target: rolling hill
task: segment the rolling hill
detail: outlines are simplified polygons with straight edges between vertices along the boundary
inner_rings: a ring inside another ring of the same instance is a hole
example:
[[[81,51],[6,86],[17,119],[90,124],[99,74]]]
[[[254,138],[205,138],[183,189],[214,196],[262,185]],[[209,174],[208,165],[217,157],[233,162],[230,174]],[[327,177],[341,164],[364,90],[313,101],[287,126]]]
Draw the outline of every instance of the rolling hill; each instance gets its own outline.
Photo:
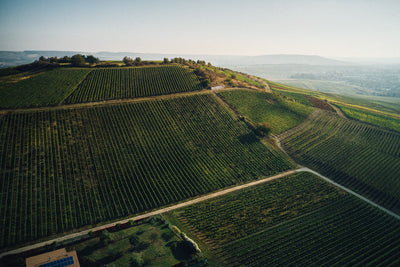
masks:
[[[396,265],[400,257],[399,228],[400,203],[398,174],[400,170],[400,118],[389,105],[374,106],[371,102],[288,86],[201,62],[185,61],[179,63],[149,63],[145,66],[131,67],[79,67],[59,66],[53,69],[11,73],[0,76],[0,182],[0,251],[8,253],[13,249],[81,230],[129,218],[168,206],[172,206],[222,189],[231,188],[290,170],[298,170],[300,164],[319,172],[355,193],[351,194],[309,173],[302,172],[212,199],[165,214],[167,225],[176,224],[201,247],[202,264],[231,266],[296,265],[324,264],[335,265],[371,264]],[[362,200],[362,196],[374,202],[376,207]]]

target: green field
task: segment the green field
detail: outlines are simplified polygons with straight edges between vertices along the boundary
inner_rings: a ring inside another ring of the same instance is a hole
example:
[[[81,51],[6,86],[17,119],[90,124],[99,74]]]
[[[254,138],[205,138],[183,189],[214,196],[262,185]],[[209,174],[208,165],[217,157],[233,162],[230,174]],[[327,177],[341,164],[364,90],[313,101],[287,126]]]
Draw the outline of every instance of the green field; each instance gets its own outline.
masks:
[[[337,104],[337,105],[347,117],[353,119],[365,122],[376,125],[382,127],[392,129],[397,131],[400,132],[400,118],[396,118],[384,115],[374,112],[366,110],[361,110],[359,109]]]
[[[67,109],[52,109],[48,111],[20,112],[4,115],[0,120],[0,167],[1,181],[0,214],[1,248],[93,224],[135,214],[232,185],[281,172],[295,166],[283,154],[261,144],[244,123],[233,117],[229,110],[220,105],[219,99],[211,93],[167,100],[158,100],[100,107]]]
[[[192,234],[206,244],[222,266],[317,266],[326,265],[330,266],[374,265],[396,265],[400,263],[400,222],[386,214],[308,173],[299,173],[294,175],[204,202],[175,211],[170,214],[188,229],[192,229]]]
[[[196,75],[190,69],[180,66],[171,65],[169,66],[145,67],[123,68],[113,68],[97,69],[93,70],[71,95],[63,102],[67,104],[86,102],[90,102],[107,100],[142,97],[193,91],[202,89],[200,82]]]
[[[303,121],[312,112],[312,108],[295,102],[287,101],[280,97],[269,93],[245,90],[233,90],[217,93],[236,110],[242,115],[247,117],[254,122],[259,123],[268,123],[270,126],[273,133],[277,134],[285,131],[295,126]]]
[[[333,81],[311,80],[295,80],[282,80],[276,81],[286,85],[303,88],[315,91],[318,91],[328,93],[332,93],[342,95],[349,95],[354,96],[371,94],[375,91],[364,87],[362,88],[358,86],[349,84],[345,82]]]
[[[57,105],[74,90],[77,86],[91,70],[86,68],[61,68],[45,72],[41,74],[9,84],[0,90],[0,108],[19,108],[45,106],[53,106]]]
[[[400,133],[380,128],[363,123],[341,118],[335,115],[320,111],[319,113],[312,116],[303,125],[294,128],[284,133],[280,136],[282,144],[288,153],[298,162],[319,171],[342,185],[347,187],[382,205],[395,212],[400,213],[400,182],[399,178],[400,168]]]

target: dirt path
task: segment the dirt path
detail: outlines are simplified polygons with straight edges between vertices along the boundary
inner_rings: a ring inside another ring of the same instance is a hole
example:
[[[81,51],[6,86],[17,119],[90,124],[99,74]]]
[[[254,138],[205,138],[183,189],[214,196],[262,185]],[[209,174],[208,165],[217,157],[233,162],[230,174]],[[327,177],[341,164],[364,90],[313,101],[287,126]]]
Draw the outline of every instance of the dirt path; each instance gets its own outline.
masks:
[[[276,175],[252,182],[216,192],[174,205],[126,219],[107,224],[57,238],[27,246],[5,252],[0,254],[0,258],[12,254],[17,254],[52,244],[54,242],[58,243],[64,241],[74,238],[88,235],[90,231],[97,231],[115,226],[117,224],[122,224],[127,223],[131,220],[139,220],[171,211],[221,196],[226,195],[226,194],[264,183],[290,175],[299,172],[308,172],[313,174],[341,189],[351,194],[397,219],[400,220],[400,216],[381,206],[372,201],[349,189],[306,167],[302,167],[297,169],[281,173]]]
[[[351,190],[337,183],[322,175],[317,172],[306,167],[303,167],[296,170],[299,172],[309,172],[314,174],[318,176],[324,180],[334,185],[364,201],[388,214],[397,219],[400,220],[400,215],[397,214],[381,206],[370,200]]]
[[[241,88],[224,88],[222,89],[216,89],[214,90],[204,89],[197,91],[185,92],[170,94],[154,96],[143,97],[124,99],[109,100],[94,102],[82,103],[72,104],[53,106],[40,107],[28,108],[4,109],[0,109],[0,117],[8,113],[19,112],[34,112],[39,111],[58,110],[69,109],[84,108],[98,106],[115,105],[127,103],[132,103],[152,100],[169,99],[178,98],[184,96],[189,96],[201,94],[209,94],[222,91],[236,90],[239,89],[251,91],[255,91],[255,89]]]
[[[130,103],[162,99],[171,99],[180,97],[185,96],[189,96],[199,94],[209,94],[217,90],[212,91],[207,89],[202,90],[198,91],[185,92],[165,95],[142,97],[126,99],[107,100],[103,101],[83,103],[71,104],[55,106],[40,107],[32,108],[5,109],[0,110],[0,115],[13,112],[22,112],[43,111],[53,110],[72,109],[99,106],[114,105],[126,103]]]
[[[340,108],[339,108],[333,104],[330,104],[330,105],[335,111],[338,115],[339,116],[343,118],[347,118]]]
[[[230,188],[213,193],[203,196],[184,202],[154,211],[143,214],[126,219],[107,224],[64,236],[46,241],[23,247],[2,253],[0,254],[0,258],[12,254],[17,254],[52,244],[54,242],[58,243],[64,241],[74,238],[88,235],[90,231],[94,232],[100,230],[112,227],[118,224],[122,224],[127,223],[131,220],[139,220],[171,211],[184,207],[208,200],[214,198],[236,191],[246,188],[264,183],[287,176],[295,173],[300,170],[292,170],[259,180],[248,183]]]

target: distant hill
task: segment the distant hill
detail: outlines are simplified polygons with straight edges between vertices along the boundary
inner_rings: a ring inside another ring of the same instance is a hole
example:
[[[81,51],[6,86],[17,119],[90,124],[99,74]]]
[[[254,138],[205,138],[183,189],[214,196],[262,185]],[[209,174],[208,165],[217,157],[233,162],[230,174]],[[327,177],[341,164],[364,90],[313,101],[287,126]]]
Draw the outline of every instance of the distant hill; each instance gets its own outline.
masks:
[[[148,60],[159,60],[163,58],[173,58],[177,57],[190,58],[195,60],[202,59],[212,63],[213,65],[224,66],[247,65],[272,64],[300,64],[326,66],[348,65],[350,63],[313,55],[271,55],[249,56],[221,55],[167,54],[146,53],[124,52],[94,52],[72,51],[33,51],[0,51],[0,68],[1,68],[30,63],[42,56],[47,57],[56,57],[70,56],[77,54],[93,55],[103,60],[121,60],[125,55],[133,58],[138,57]]]

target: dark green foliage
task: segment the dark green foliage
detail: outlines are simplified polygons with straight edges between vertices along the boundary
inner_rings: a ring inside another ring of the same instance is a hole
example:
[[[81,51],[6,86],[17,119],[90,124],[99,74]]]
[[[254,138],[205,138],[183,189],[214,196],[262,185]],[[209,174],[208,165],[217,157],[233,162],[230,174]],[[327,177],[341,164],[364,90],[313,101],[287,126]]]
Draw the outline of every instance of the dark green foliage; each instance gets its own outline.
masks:
[[[85,63],[85,59],[83,55],[78,54],[71,56],[71,65],[73,66],[80,67],[78,66],[83,66]]]
[[[281,172],[295,166],[284,155],[257,141],[245,144],[240,141],[240,136],[251,133],[245,124],[232,117],[230,112],[222,106],[212,93],[159,101],[145,101],[131,104],[98,106],[90,108],[62,109],[3,115],[0,121],[0,173],[1,177],[0,212],[0,227],[1,247],[36,239],[75,228],[142,212],[228,186]]]
[[[156,67],[143,67],[127,68],[99,69],[93,70],[79,86],[65,101],[65,103],[74,103],[98,101],[116,99],[132,98],[175,93],[199,90],[202,88],[200,82],[190,69],[179,66],[160,66]]]
[[[211,80],[209,79],[203,79],[201,82],[202,87],[206,88],[210,88],[209,87],[211,83]]]
[[[130,236],[129,239],[130,244],[135,247],[140,243],[139,237],[135,234],[134,234]]]
[[[128,66],[132,65],[134,61],[133,60],[132,58],[125,56],[123,59],[124,64]]]
[[[270,134],[271,130],[271,129],[267,123],[258,123],[254,131],[256,135],[262,137],[266,137]]]
[[[131,259],[130,266],[133,267],[142,267],[144,263],[143,258],[138,254],[134,254]]]
[[[93,55],[90,55],[85,57],[85,62],[89,63],[90,64],[100,63],[99,62],[99,58],[94,57]]]
[[[59,68],[54,70],[45,72],[30,78],[22,80],[16,83],[10,85],[0,91],[0,108],[18,108],[27,107],[48,106],[57,105],[67,96],[71,93],[90,71],[90,69],[64,68]]]

